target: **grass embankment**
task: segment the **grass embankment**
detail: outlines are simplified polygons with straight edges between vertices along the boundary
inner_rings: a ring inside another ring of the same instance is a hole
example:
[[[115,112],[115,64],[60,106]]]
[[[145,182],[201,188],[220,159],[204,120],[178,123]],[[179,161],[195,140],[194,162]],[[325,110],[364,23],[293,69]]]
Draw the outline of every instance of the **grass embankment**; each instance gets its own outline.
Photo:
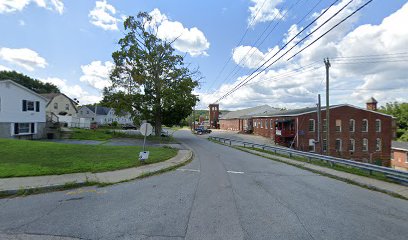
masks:
[[[109,129],[97,129],[93,130],[87,129],[72,129],[71,139],[86,140],[95,140],[104,141],[109,140],[113,138],[124,138],[143,139],[144,137],[143,135],[129,134],[120,131]],[[175,142],[175,139],[171,136],[162,137],[160,136],[148,136],[147,139],[148,141],[162,143],[171,143]]]
[[[142,165],[138,158],[139,152],[142,151],[142,147],[136,146],[122,146],[88,145],[65,144],[46,142],[19,140],[0,139],[0,178],[45,175],[52,175],[83,172],[101,172],[121,169],[135,167]],[[146,164],[154,163],[166,160],[174,157],[177,153],[176,149],[167,148],[149,147],[150,154]]]
[[[249,147],[241,147],[241,146],[237,148],[253,150],[260,152],[266,153],[268,154],[282,157],[287,158],[301,162],[309,163],[315,165],[333,169],[336,170],[353,174],[372,178],[384,181],[387,181],[392,182],[385,175],[381,173],[375,172],[369,173],[371,172],[367,171],[361,169],[346,165],[337,163],[335,164],[317,159],[313,159],[312,157],[309,161],[309,159],[304,157],[296,156],[289,157],[288,155],[276,153],[275,152],[261,149]]]

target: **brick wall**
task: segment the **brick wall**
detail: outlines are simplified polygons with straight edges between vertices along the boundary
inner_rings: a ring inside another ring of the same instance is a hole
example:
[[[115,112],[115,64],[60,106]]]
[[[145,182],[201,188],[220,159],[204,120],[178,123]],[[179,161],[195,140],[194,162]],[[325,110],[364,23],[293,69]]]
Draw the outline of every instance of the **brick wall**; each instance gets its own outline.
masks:
[[[225,130],[240,131],[240,119],[220,119],[219,124],[220,122],[220,129]]]
[[[408,156],[408,151],[406,151],[398,149],[393,149],[393,154],[391,162],[391,166],[396,169],[403,170],[408,170],[408,164],[407,160]]]

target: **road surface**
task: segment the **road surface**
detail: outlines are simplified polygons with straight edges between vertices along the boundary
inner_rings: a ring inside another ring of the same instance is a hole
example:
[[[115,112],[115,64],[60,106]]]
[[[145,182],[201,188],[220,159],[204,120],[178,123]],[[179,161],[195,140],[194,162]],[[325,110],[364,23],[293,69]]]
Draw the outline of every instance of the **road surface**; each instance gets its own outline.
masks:
[[[0,239],[66,239],[300,239],[408,239],[408,201],[395,198],[385,194],[365,189],[284,164],[210,142],[203,136],[194,136],[188,131],[182,130],[175,133],[175,137],[193,149],[195,157],[191,163],[177,170],[143,179],[101,188],[92,187],[7,199],[0,199]]]

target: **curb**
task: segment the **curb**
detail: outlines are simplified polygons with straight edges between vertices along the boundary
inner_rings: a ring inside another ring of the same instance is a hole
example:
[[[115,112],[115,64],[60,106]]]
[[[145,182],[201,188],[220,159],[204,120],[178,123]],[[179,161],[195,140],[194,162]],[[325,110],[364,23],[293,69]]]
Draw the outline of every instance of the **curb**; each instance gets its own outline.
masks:
[[[179,150],[176,156],[165,161],[157,163],[136,167],[107,172],[93,173],[88,172],[80,173],[57,175],[46,176],[24,177],[5,179],[5,181],[22,180],[27,179],[26,182],[36,178],[38,179],[42,178],[43,179],[49,178],[46,184],[39,186],[21,186],[16,188],[1,190],[2,186],[0,186],[0,198],[13,195],[20,195],[53,191],[101,184],[102,185],[107,185],[124,182],[145,177],[164,172],[177,168],[186,164],[193,158],[193,152],[190,150]],[[57,179],[63,179],[68,177],[78,178],[71,181],[62,182]],[[60,182],[55,184],[49,183],[52,179]]]

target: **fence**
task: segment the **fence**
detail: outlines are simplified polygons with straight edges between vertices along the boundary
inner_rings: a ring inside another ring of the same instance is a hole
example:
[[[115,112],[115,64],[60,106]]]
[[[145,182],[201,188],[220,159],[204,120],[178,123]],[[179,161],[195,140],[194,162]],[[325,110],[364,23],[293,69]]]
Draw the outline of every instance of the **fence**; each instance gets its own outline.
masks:
[[[303,157],[309,160],[315,159],[327,162],[333,164],[340,164],[368,171],[371,175],[373,171],[374,172],[385,174],[386,177],[393,180],[404,184],[408,183],[408,172],[371,164],[358,162],[351,160],[344,159],[330,156],[322,155],[314,153],[301,151],[282,147],[265,145],[248,142],[232,139],[212,136],[208,138],[225,144],[242,146],[247,147],[247,146],[260,149],[272,151],[272,152],[282,154],[288,155],[288,157],[298,156]]]

